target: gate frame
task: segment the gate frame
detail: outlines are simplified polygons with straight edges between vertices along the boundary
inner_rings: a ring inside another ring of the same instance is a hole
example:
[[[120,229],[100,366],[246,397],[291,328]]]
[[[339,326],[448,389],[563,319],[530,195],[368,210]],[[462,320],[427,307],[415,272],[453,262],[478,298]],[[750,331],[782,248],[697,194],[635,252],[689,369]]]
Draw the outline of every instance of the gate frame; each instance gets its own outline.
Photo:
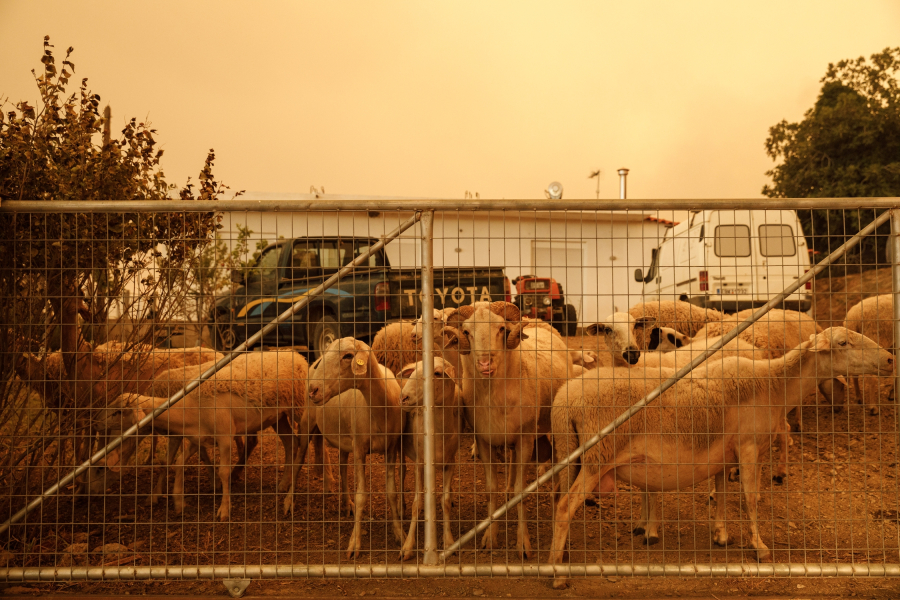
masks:
[[[823,209],[846,210],[848,203],[860,210],[887,210],[691,362],[602,429],[602,430],[438,555],[436,551],[436,522],[433,413],[433,354],[430,344],[423,345],[424,377],[425,457],[424,555],[422,564],[400,565],[277,565],[186,567],[73,567],[0,568],[0,581],[118,580],[169,579],[234,579],[296,577],[383,577],[419,577],[550,576],[575,577],[622,575],[645,576],[714,576],[900,577],[900,564],[834,563],[778,563],[757,565],[736,563],[635,565],[571,564],[442,565],[438,564],[534,491],[703,362],[883,224],[890,219],[892,258],[893,328],[895,349],[900,346],[900,297],[900,198],[835,198],[829,199],[771,199],[763,209]],[[1,535],[129,437],[199,386],[266,333],[291,316],[416,222],[422,222],[422,314],[431,316],[434,296],[423,291],[433,288],[433,219],[435,211],[576,211],[743,210],[760,209],[760,199],[605,201],[601,208],[595,200],[385,200],[329,199],[329,208],[322,208],[322,200],[261,201],[241,199],[229,201],[8,201],[0,204],[0,212],[43,213],[195,212],[248,211],[280,212],[392,211],[413,212],[413,216],[278,317],[132,427],[0,525]],[[423,339],[432,339],[433,319],[423,318]],[[900,383],[899,371],[894,384]]]

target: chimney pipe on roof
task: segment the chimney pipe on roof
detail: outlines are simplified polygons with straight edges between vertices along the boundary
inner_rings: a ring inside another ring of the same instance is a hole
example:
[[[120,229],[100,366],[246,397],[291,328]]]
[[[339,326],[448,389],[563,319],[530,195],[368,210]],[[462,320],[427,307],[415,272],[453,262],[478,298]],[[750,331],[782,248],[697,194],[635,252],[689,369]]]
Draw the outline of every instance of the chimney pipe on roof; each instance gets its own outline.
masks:
[[[626,183],[627,175],[630,170],[626,168],[622,168],[617,170],[620,177],[620,183],[619,198],[623,200],[626,199]]]

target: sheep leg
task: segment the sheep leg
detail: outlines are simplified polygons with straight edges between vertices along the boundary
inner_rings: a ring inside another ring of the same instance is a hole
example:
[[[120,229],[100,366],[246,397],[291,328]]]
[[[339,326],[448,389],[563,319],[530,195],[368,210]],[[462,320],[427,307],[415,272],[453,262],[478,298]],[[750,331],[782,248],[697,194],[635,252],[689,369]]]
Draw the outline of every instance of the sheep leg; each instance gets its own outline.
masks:
[[[152,490],[147,502],[148,506],[156,503],[160,497],[166,495],[163,490],[164,484],[167,488],[168,470],[170,465],[174,465],[178,451],[182,445],[181,443],[175,443],[176,439],[172,438],[167,446],[166,465],[160,475],[158,475],[156,483]]]
[[[530,460],[536,441],[534,437],[527,438],[523,437],[516,446],[515,464],[510,466],[510,472],[515,468],[514,492],[517,495],[523,491],[525,478],[525,469]],[[532,558],[532,548],[528,531],[524,502],[520,502],[517,506],[518,519],[517,536],[517,551],[520,558]]]
[[[226,521],[230,519],[231,503],[230,487],[232,472],[232,447],[234,436],[232,431],[227,434],[216,436],[216,443],[219,449],[219,459],[220,463],[218,469],[219,478],[222,484],[222,498],[220,507],[217,513],[219,521]]]
[[[361,547],[361,524],[367,501],[367,493],[365,477],[365,466],[366,448],[363,447],[361,435],[354,437],[353,459],[354,463],[354,473],[356,481],[355,507],[354,514],[354,527],[349,540],[346,557],[347,559],[358,558]]]
[[[231,476],[233,481],[239,478],[244,470],[250,456],[253,452],[258,444],[259,441],[258,434],[251,434],[246,436],[246,444],[243,436],[236,436],[234,439],[234,444],[237,450],[238,461],[234,465]]]
[[[209,462],[209,455],[204,447],[195,445],[191,440],[185,438],[183,443],[179,444],[173,444],[174,440],[169,440],[169,448],[176,447],[174,449],[183,448],[175,464],[175,486],[172,491],[172,499],[175,503],[175,514],[179,515],[184,512],[184,508],[187,504],[184,499],[184,466],[191,457],[199,451],[202,461],[204,455]],[[213,479],[213,488],[215,488],[215,479]],[[213,477],[215,477],[215,471],[213,471]]]
[[[315,435],[316,428],[314,411],[310,409],[305,409],[299,421],[296,436],[296,443],[291,463],[286,467],[289,471],[289,485],[284,503],[284,514],[292,513],[294,508],[294,500],[297,477],[301,468],[305,461],[311,435]],[[319,455],[324,456],[324,447]],[[342,474],[342,482],[346,479]],[[320,439],[325,436],[318,435]]]
[[[400,499],[397,492],[396,481],[397,467],[396,460],[403,461],[403,456],[400,455],[399,438],[387,451],[385,455],[386,477],[386,493],[391,513],[393,529],[396,540],[402,545],[405,537],[403,533],[402,522],[402,513],[400,509]]]
[[[493,461],[494,453],[491,445],[476,435],[476,442],[478,446],[478,455],[481,460],[483,466],[485,483],[487,489],[488,499],[488,515],[493,514],[496,508],[496,496],[498,492],[498,474],[496,470],[496,465]],[[494,549],[499,547],[498,539],[499,527],[499,523],[493,522],[485,531],[482,537],[481,544],[481,548],[486,549]]]
[[[336,491],[334,476],[326,449],[324,436],[314,427],[314,431],[312,434],[312,441],[315,452],[315,457],[314,465],[316,472],[323,480],[323,490]]]
[[[825,396],[832,406],[834,412],[839,412],[846,403],[848,399],[847,386],[841,379],[836,378],[821,382],[818,386],[819,391]]]
[[[778,485],[782,485],[788,473],[786,465],[788,457],[789,447],[789,426],[787,421],[783,421],[775,433],[775,442],[780,446],[780,450],[777,461],[773,468],[772,481]]]
[[[339,457],[339,476],[341,480],[341,498],[343,506],[346,508],[346,516],[350,516],[355,513],[356,509],[355,505],[349,494],[349,484],[347,475],[348,459],[349,453],[341,451]]]
[[[281,441],[284,448],[286,465],[284,471],[277,488],[279,492],[285,492],[290,490],[296,480],[295,475],[296,471],[292,463],[295,458],[295,447],[300,443],[300,436],[296,435],[286,414],[282,413],[279,417],[275,427],[277,434]],[[309,444],[309,439],[306,435],[306,443]]]
[[[852,381],[853,388],[857,403],[860,404],[863,402],[862,377],[853,377],[851,381]],[[838,410],[834,412],[839,412]]]
[[[446,463],[443,467],[443,490],[442,499],[443,523],[443,538],[444,548],[447,548],[454,543],[451,526],[451,515],[452,499],[453,465]]]
[[[659,542],[659,535],[658,531],[659,523],[657,511],[658,503],[658,493],[644,491],[641,496],[641,524],[633,530],[633,534],[645,536],[643,540],[644,545],[653,545]]]
[[[212,485],[214,494],[221,492],[221,487],[216,477],[216,470],[213,461],[204,445],[201,445],[196,448],[199,453],[200,461],[207,467],[210,481]],[[192,449],[191,456],[193,453]]]
[[[715,475],[715,485],[714,489],[715,507],[714,542],[717,546],[726,547],[729,543],[729,536],[727,531],[725,495],[727,488],[727,482],[724,470]]]
[[[581,469],[570,490],[561,496],[556,508],[554,531],[548,563],[552,565],[561,563],[563,558],[570,524],[576,513],[583,503],[584,496],[592,491],[599,483],[599,472],[587,476],[586,469]],[[554,581],[553,585],[554,589],[564,589],[567,585],[565,577],[559,575]]]
[[[414,495],[409,526],[409,530],[400,553],[401,560],[407,560],[413,557],[415,549],[415,541],[417,529],[417,523],[422,501],[422,485],[424,478],[424,465],[417,462],[414,468],[414,475],[415,481],[414,486]]]
[[[771,562],[771,553],[763,541],[759,533],[757,509],[758,503],[758,484],[759,480],[758,465],[759,449],[755,443],[749,442],[739,446],[737,454],[740,463],[741,483],[744,491],[747,515],[750,523],[751,538],[750,543],[753,548],[757,550],[757,559],[761,562]]]

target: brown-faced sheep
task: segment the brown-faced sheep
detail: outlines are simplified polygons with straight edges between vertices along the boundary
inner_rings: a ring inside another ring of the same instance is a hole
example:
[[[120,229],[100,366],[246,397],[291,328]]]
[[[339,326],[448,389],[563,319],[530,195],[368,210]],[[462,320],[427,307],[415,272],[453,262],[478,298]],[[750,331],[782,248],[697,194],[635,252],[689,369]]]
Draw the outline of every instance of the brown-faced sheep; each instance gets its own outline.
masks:
[[[368,496],[365,463],[367,455],[371,453],[383,454],[385,458],[386,482],[386,494],[392,518],[393,533],[400,544],[404,542],[396,480],[396,466],[399,459],[400,441],[405,419],[400,407],[400,388],[393,374],[383,365],[378,364],[369,346],[358,340],[348,337],[334,341],[316,363],[309,384],[309,398],[317,406],[315,423],[327,441],[341,450],[342,487],[346,481],[345,465],[346,455],[352,452],[357,486],[354,509],[354,528],[348,544],[347,558],[357,557],[362,547],[361,525]]]
[[[660,327],[668,327],[692,338],[708,323],[721,320],[725,315],[717,310],[698,307],[687,302],[679,301],[651,301],[634,305],[627,311],[636,319],[644,319],[655,324]],[[651,331],[644,332],[639,330],[634,333],[639,348],[643,350],[649,349],[649,335]]]
[[[715,477],[717,494],[724,493],[726,467],[739,464],[751,534],[751,544],[762,561],[771,557],[757,530],[758,456],[770,444],[773,432],[789,408],[799,405],[808,390],[821,379],[837,373],[848,375],[887,373],[893,371],[893,356],[866,337],[843,328],[831,328],[809,339],[780,359],[752,361],[738,356],[715,361],[703,375],[690,373],[654,401],[650,408],[623,424],[582,456],[581,464],[560,471],[555,485],[562,495],[556,509],[555,526],[549,562],[554,565],[562,560],[570,522],[588,493],[614,493],[617,480],[653,493],[689,488],[711,477]],[[552,428],[558,456],[567,456],[647,394],[648,388],[672,375],[673,370],[662,369],[654,374],[631,368],[598,369],[568,382],[557,394],[552,409]],[[728,543],[723,501],[717,503],[715,542]],[[554,587],[564,587],[564,580],[558,579]]]
[[[864,299],[849,309],[844,322],[844,326],[849,329],[863,334],[879,343],[883,347],[887,349],[894,349],[894,339],[893,294],[885,294]],[[878,415],[881,393],[880,380],[876,380],[873,386],[868,385],[868,378],[854,378],[853,383],[858,402],[865,403],[872,415]],[[892,377],[888,384],[890,397],[895,397]],[[869,394],[870,387],[875,388]]]
[[[152,422],[152,427],[170,436],[186,438],[193,447],[218,448],[223,495],[218,517],[222,522],[230,517],[231,444],[235,436],[253,434],[270,426],[274,426],[284,446],[287,460],[294,456],[294,432],[290,422],[294,417],[294,411],[305,407],[308,371],[307,361],[297,353],[289,351],[250,352],[240,356],[217,372],[177,404],[159,415]],[[177,374],[171,378],[160,377],[146,390],[150,395],[125,394],[117,400],[120,405],[135,408],[134,423],[163,404],[184,385],[184,381],[194,379],[212,365],[208,363],[174,370]],[[175,498],[176,510],[180,513],[184,508],[183,485],[183,466],[188,453],[182,453],[176,473]],[[150,498],[151,504],[159,497],[161,490],[160,479]],[[169,461],[174,458],[179,445],[169,444]],[[280,487],[284,489],[292,469],[286,468]]]
[[[453,472],[457,464],[456,460],[462,427],[462,404],[454,367],[442,358],[434,357],[434,465],[441,468],[443,473],[443,492],[441,500],[443,515],[443,541],[445,549],[454,543],[450,523],[451,499]],[[422,491],[424,479],[424,363],[420,362],[403,368],[403,375],[406,381],[401,394],[401,408],[407,415],[407,425],[403,436],[410,438],[403,445],[405,455],[415,464],[415,492],[408,535],[400,552],[401,560],[412,559],[415,547],[417,522],[422,502]]]
[[[823,331],[809,315],[795,311],[774,309],[764,315],[750,327],[739,334],[738,338],[755,346],[763,351],[763,355],[756,358],[780,358],[789,350],[796,347],[810,336]],[[695,341],[706,337],[717,337],[729,332],[754,313],[756,309],[748,309],[715,322],[711,322],[696,334]],[[839,378],[826,378],[821,381],[818,389],[829,401],[837,411],[846,403],[846,384]],[[780,437],[780,444],[782,451],[773,473],[773,480],[780,485],[787,474],[786,464],[789,441],[787,428]]]
[[[536,439],[549,430],[549,408],[555,393],[572,375],[573,364],[570,351],[562,338],[541,327],[533,327],[523,332],[526,325],[520,319],[520,311],[514,304],[505,302],[481,302],[460,308],[458,312],[463,319],[457,338],[460,352],[463,356],[462,396],[468,421],[473,425],[480,458],[484,467],[490,514],[495,510],[498,488],[497,466],[491,459],[495,447],[516,447],[514,493],[520,493],[524,487],[525,465],[530,462]],[[531,556],[531,548],[523,504],[519,504],[516,548],[520,556]],[[491,549],[499,547],[498,524],[494,522],[485,532],[481,540],[481,548]]]

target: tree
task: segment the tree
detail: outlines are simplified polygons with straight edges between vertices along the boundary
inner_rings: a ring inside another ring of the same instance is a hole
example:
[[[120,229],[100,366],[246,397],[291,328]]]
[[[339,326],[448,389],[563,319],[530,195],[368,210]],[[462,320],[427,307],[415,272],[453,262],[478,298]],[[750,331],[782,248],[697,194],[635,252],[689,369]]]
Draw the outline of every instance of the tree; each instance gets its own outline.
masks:
[[[110,303],[128,286],[152,297],[166,290],[159,284],[166,272],[186,270],[198,251],[211,242],[218,225],[212,212],[143,213],[137,209],[122,213],[0,213],[0,316],[5,324],[0,333],[0,419],[7,424],[6,439],[14,440],[0,450],[0,477],[6,477],[22,464],[62,464],[73,457],[66,444],[73,443],[76,459],[84,456],[93,442],[89,429],[94,409],[103,408],[90,383],[75,376],[89,347],[81,336],[78,317],[105,322]],[[3,100],[0,115],[0,202],[25,199],[44,202],[113,199],[147,202],[168,199],[172,192],[185,201],[218,199],[225,189],[213,176],[214,153],[210,149],[196,187],[189,181],[180,191],[167,183],[160,165],[162,150],[156,149],[155,130],[148,124],[129,119],[118,137],[105,140],[101,132],[106,124],[99,111],[100,96],[91,92],[85,78],[70,96],[66,90],[75,70],[70,46],[58,70],[49,37],[45,37],[41,71],[32,71],[41,98],[37,107],[21,100],[12,107]],[[34,409],[30,397],[13,375],[20,374],[26,351],[47,354],[50,332],[59,330],[62,365],[57,397],[43,399],[44,419],[22,418],[26,408]],[[133,346],[152,335],[152,328],[138,327],[128,343]],[[23,492],[7,480],[9,497]],[[162,302],[162,313],[155,316],[162,321],[172,303]],[[40,479],[31,478],[30,485],[42,486]]]
[[[772,181],[763,187],[763,195],[772,198],[800,197],[804,198],[900,196],[900,48],[888,48],[868,59],[844,60],[828,66],[818,100],[799,123],[781,122],[770,128],[765,145],[768,156],[780,163],[766,173]],[[818,251],[820,257],[826,256],[877,216],[873,210],[847,210],[839,211],[813,210],[799,212],[810,248]],[[863,263],[874,265],[882,255],[889,226],[879,229],[879,235],[862,241],[854,257]]]
[[[262,251],[268,244],[268,240],[257,240],[251,255],[249,240],[254,232],[248,228],[236,223],[237,234],[233,248],[229,249],[228,245],[219,233],[215,233],[212,242],[198,249],[196,259],[191,261],[187,270],[177,272],[175,281],[170,282],[171,286],[184,289],[185,305],[182,312],[196,323],[198,336],[202,337],[203,328],[207,325],[218,294],[231,286],[231,271],[245,269],[255,264]]]

